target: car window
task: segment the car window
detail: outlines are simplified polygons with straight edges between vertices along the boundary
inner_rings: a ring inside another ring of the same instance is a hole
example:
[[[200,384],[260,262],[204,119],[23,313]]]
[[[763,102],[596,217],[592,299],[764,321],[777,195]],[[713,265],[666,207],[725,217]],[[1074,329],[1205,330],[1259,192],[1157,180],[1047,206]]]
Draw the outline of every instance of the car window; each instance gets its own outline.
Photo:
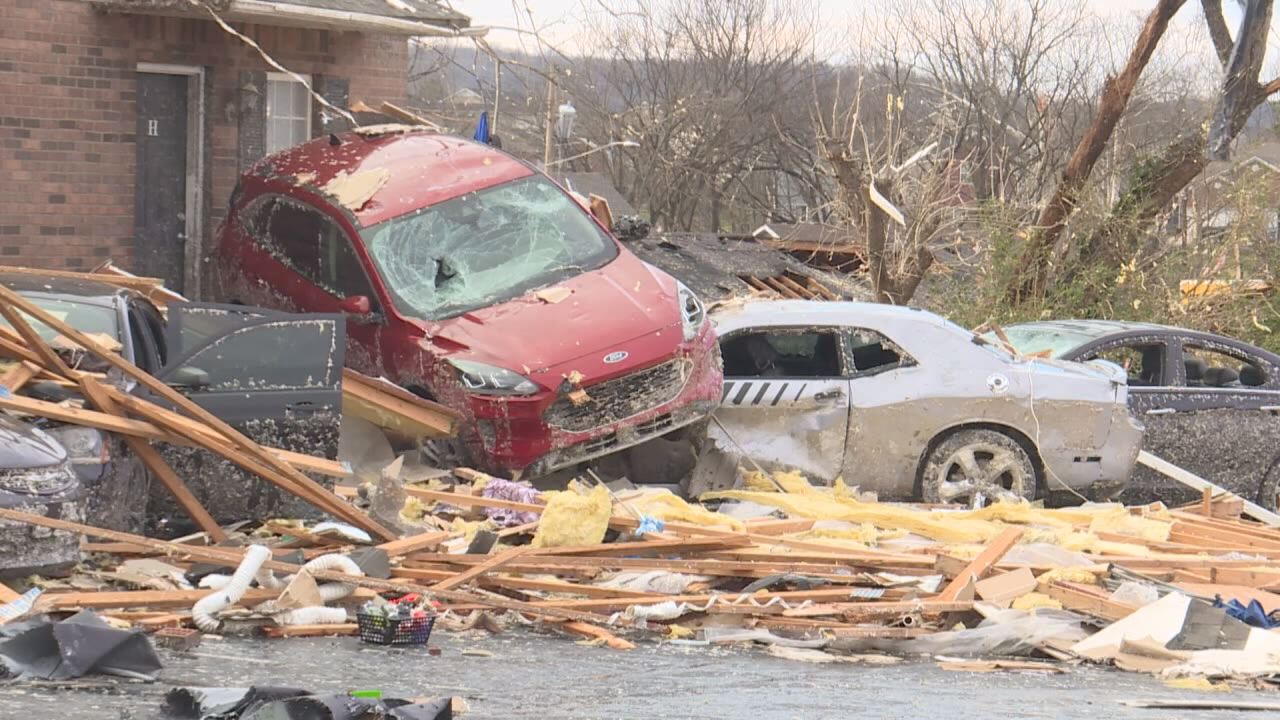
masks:
[[[1265,385],[1268,379],[1262,367],[1246,359],[1243,354],[1230,353],[1222,350],[1187,344],[1183,345],[1183,360],[1188,387],[1256,387]]]
[[[318,209],[281,198],[270,198],[252,213],[252,229],[260,244],[284,263],[322,289],[338,298],[362,295],[374,300],[372,287],[345,231],[331,218]]]
[[[457,197],[422,210],[365,228],[362,232],[366,247],[395,305],[406,315],[428,319],[441,319],[515,298],[528,291],[602,266],[618,255],[617,247],[582,207],[547,179],[535,175]]]
[[[337,387],[342,370],[332,362],[336,345],[336,321],[325,317],[302,320],[269,320],[242,327],[214,340],[175,365],[174,369],[188,367],[202,370],[208,374],[208,385],[204,392],[257,391]]]
[[[115,309],[111,307],[75,301],[24,295],[29,302],[77,330],[90,335],[105,335],[119,343],[123,340],[117,320]],[[60,335],[56,331],[30,316],[19,311],[36,332],[47,341],[51,341]],[[10,327],[8,322],[0,315],[0,326]]]
[[[759,377],[826,378],[842,376],[838,336],[835,331],[778,329],[769,331],[738,334],[722,340],[721,345],[725,376],[730,377]]]
[[[140,314],[136,309],[131,307],[128,313],[129,332],[134,350],[134,363],[141,369],[148,373],[155,373],[159,367],[156,362],[156,350],[153,342],[149,336],[149,330]]]
[[[1165,348],[1164,344],[1136,343],[1098,349],[1090,352],[1080,359],[1084,361],[1099,359],[1110,361],[1123,368],[1127,372],[1129,386],[1163,386],[1169,384],[1165,377]]]
[[[854,377],[878,373],[894,368],[914,365],[915,361],[890,340],[876,331],[861,329],[849,331],[849,353]]]

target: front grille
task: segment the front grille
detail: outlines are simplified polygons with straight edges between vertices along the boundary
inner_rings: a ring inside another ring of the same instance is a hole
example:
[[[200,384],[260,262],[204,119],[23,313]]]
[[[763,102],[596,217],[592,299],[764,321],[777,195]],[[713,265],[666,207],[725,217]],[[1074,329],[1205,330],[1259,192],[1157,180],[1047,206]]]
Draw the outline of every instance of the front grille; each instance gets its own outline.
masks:
[[[621,421],[670,401],[679,395],[688,380],[691,363],[684,360],[674,360],[612,380],[585,387],[589,400],[577,407],[566,397],[561,397],[543,414],[548,425],[571,432],[583,432]]]

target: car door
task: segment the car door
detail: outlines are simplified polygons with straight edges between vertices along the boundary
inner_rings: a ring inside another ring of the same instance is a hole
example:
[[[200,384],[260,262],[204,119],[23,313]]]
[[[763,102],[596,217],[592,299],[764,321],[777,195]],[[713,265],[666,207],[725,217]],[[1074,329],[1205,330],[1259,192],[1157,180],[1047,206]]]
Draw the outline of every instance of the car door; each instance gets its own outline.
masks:
[[[910,499],[914,494],[915,470],[925,444],[935,433],[928,409],[921,409],[915,376],[922,371],[915,360],[884,334],[870,329],[851,327],[844,329],[844,344],[846,348],[846,366],[849,370],[850,408],[844,478],[848,485],[875,492],[883,499]],[[906,427],[913,424],[920,431],[886,432],[885,428]]]
[[[336,457],[342,398],[341,384],[345,338],[343,316],[334,314],[292,314],[244,306],[188,303],[170,305],[165,337],[168,360],[154,375],[183,392],[191,400],[261,444],[313,455]],[[166,447],[165,454],[189,486],[219,522],[276,516],[314,517],[315,509],[218,456],[191,448]],[[153,517],[186,518],[166,494],[152,488]]]
[[[709,431],[716,444],[727,453],[745,455],[744,467],[752,467],[752,461],[770,469],[796,469],[816,483],[832,483],[843,471],[848,420],[849,381],[846,375],[840,330],[833,327],[763,327],[740,330],[720,339],[725,372],[722,402]]]

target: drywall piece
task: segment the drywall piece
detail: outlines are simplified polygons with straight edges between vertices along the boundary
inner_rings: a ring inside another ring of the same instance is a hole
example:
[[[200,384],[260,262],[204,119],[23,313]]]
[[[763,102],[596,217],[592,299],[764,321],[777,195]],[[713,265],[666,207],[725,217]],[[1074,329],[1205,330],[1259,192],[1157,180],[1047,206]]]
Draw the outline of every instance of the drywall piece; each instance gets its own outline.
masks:
[[[1095,634],[1077,643],[1070,649],[1074,654],[1096,661],[1113,657],[1120,652],[1123,641],[1153,641],[1163,647],[1181,631],[1191,599],[1180,593],[1170,593],[1158,601],[1139,609]]]
[[[389,181],[390,173],[385,167],[354,173],[340,172],[324,185],[323,191],[344,207],[354,212],[359,210]]]

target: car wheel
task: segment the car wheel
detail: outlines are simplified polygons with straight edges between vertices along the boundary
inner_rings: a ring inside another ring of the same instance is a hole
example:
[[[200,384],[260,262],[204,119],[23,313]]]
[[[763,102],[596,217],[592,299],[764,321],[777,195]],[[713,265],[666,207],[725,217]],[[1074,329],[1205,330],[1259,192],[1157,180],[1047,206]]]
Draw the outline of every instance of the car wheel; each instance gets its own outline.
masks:
[[[1273,512],[1280,512],[1280,459],[1276,459],[1264,476],[1259,488],[1255,502],[1266,510]]]
[[[920,487],[922,499],[928,503],[956,503],[977,507],[999,500],[1035,499],[1037,480],[1034,461],[1018,441],[1003,432],[986,429],[971,429],[956,432],[935,445],[929,453],[923,468]]]

